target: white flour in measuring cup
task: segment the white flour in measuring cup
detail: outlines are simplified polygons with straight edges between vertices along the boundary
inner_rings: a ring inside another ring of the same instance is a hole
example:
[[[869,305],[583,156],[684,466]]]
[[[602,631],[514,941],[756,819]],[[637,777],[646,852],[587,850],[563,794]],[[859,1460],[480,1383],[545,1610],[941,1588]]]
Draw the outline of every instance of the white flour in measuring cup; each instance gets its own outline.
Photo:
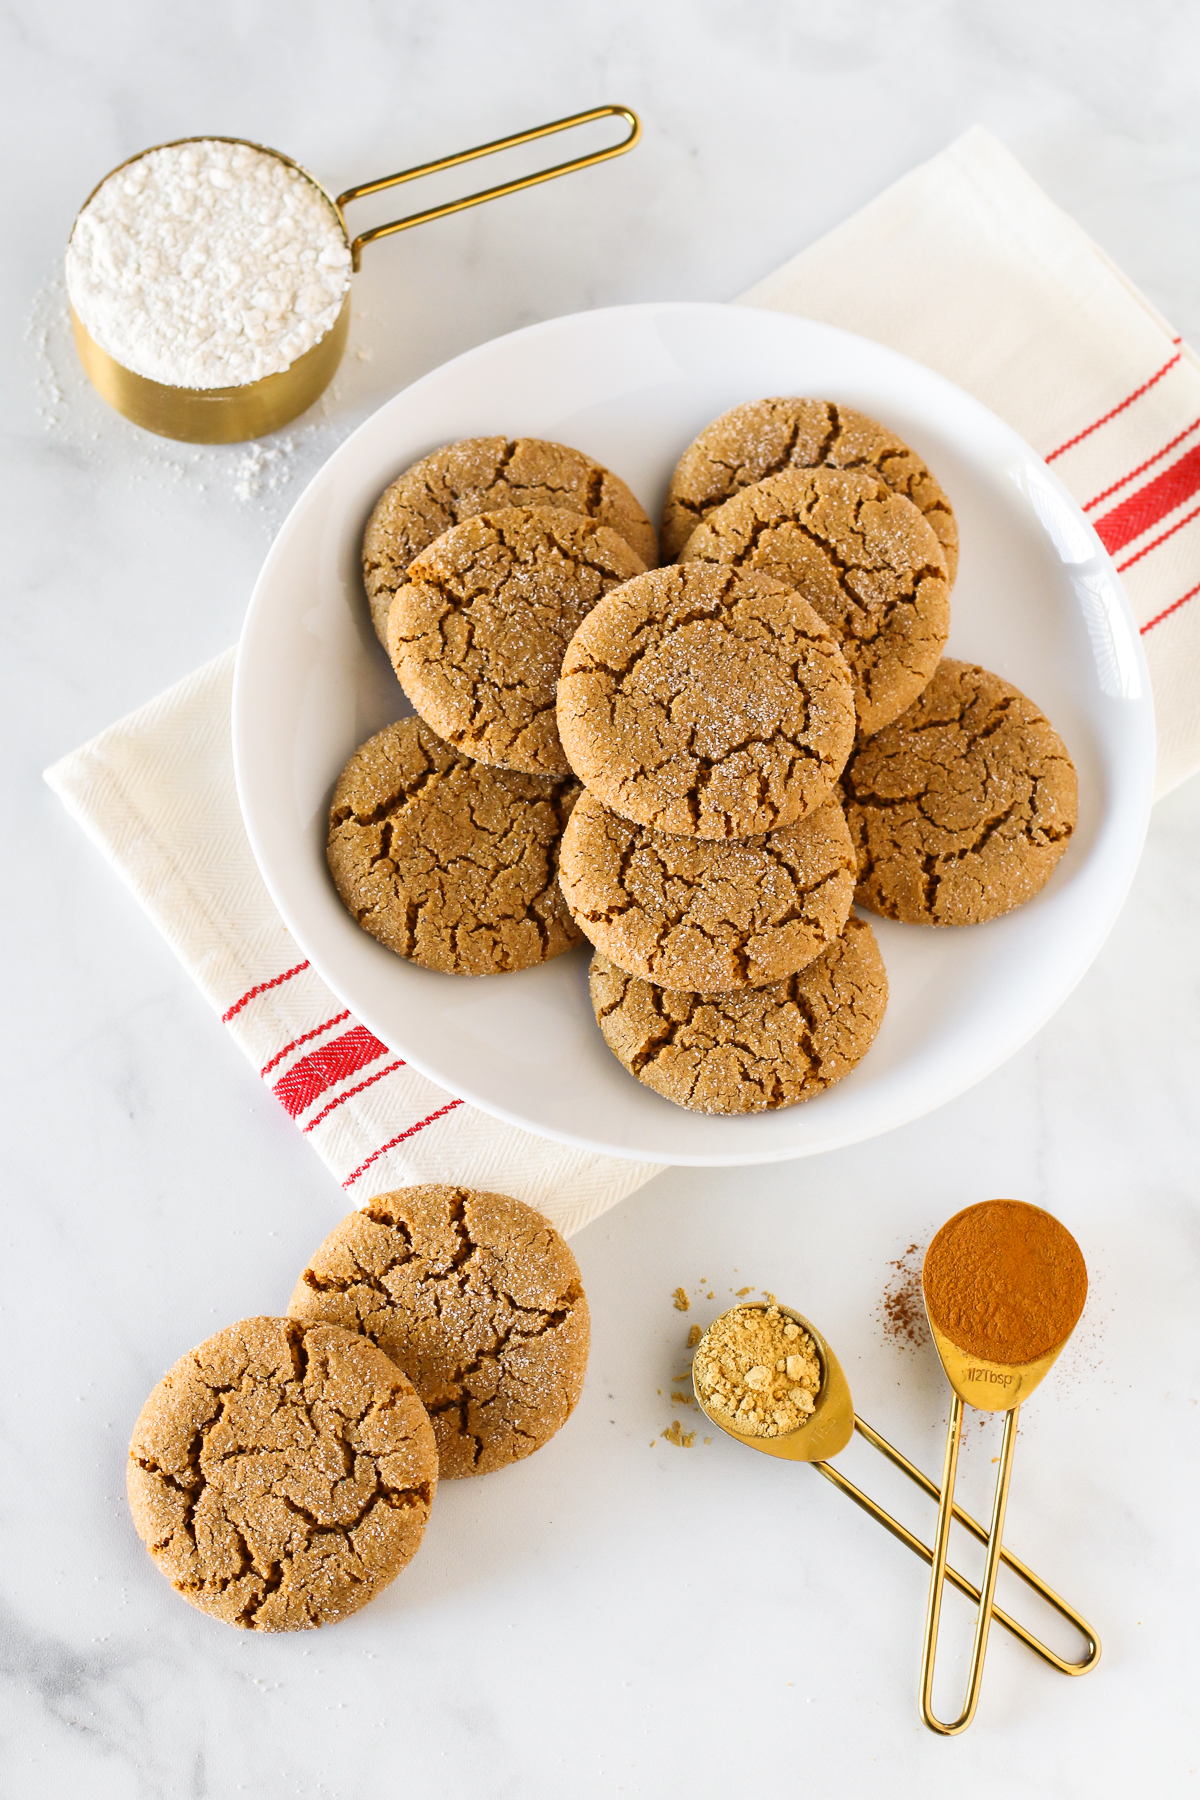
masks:
[[[351,278],[351,257],[336,211],[316,187],[285,162],[249,146],[203,139],[153,150],[109,176],[79,215],[66,254],[66,281],[72,306],[93,340],[126,368],[161,383],[190,389],[241,386],[287,368],[326,333],[336,320]]]

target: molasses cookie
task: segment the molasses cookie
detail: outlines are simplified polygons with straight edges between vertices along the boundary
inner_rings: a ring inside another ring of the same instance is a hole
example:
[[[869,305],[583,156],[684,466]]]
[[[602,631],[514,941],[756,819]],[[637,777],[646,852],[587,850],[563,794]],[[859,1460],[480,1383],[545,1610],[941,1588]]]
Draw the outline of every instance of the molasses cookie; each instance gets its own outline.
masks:
[[[562,898],[557,877],[559,840],[579,787],[573,780],[549,781],[488,767],[459,755],[419,720],[409,717],[385,729],[357,751],[338,780],[331,808],[327,858],[339,896],[358,923],[392,951],[430,968],[455,974],[486,975],[529,967],[569,949],[580,937]]]
[[[585,790],[572,812],[562,844],[560,882],[569,908],[585,935],[621,969],[662,986],[708,993],[771,984],[806,966],[840,933],[850,913],[855,880],[853,847],[840,805],[832,799],[797,824],[760,837],[721,841],[670,835],[621,819]]]
[[[579,451],[551,442],[529,438],[510,440],[497,436],[464,440],[443,447],[411,466],[386,490],[374,508],[364,535],[361,562],[375,630],[386,648],[387,617],[393,597],[413,559],[446,530],[480,514],[514,506],[551,506],[592,518],[618,532],[649,568],[658,562],[656,534],[648,517],[624,481]]]
[[[561,508],[514,508],[481,515],[452,528],[412,562],[392,602],[386,644],[401,685],[423,719],[457,750],[486,763],[539,775],[564,775],[570,771],[558,738],[554,699],[564,651],[573,633],[605,592],[644,570],[643,561],[613,529]]]
[[[874,473],[893,491],[910,499],[926,517],[943,547],[951,584],[957,573],[959,532],[949,499],[922,460],[894,432],[861,412],[825,401],[793,398],[770,398],[738,406],[711,423],[683,454],[670,483],[662,524],[662,554],[675,559],[692,532],[710,513],[744,488],[785,470],[829,466]]]
[[[410,1381],[379,1349],[357,1334],[333,1326],[260,1316],[227,1327],[181,1358],[149,1396],[134,1427],[126,1482],[134,1524],[161,1573],[197,1608],[231,1625],[265,1631],[305,1629],[343,1618],[366,1604],[408,1563],[421,1543],[439,1470],[433,1429]]]
[[[931,527],[912,502],[868,472],[822,469],[787,472],[761,481],[719,507],[690,537],[679,558],[684,566],[703,560],[771,574],[799,592],[830,628],[851,668],[860,733],[867,737],[898,716],[928,684],[945,645],[950,625],[949,585],[943,552]]]
[[[828,797],[853,743],[855,720],[851,674],[832,634],[813,609],[780,581],[759,572],[699,562],[648,572],[606,595],[576,632],[565,655],[558,691],[558,727],[570,766],[605,805],[622,816],[661,831],[707,838],[736,838],[775,831],[816,810]]]
[[[968,925],[996,917],[1030,900],[1048,880],[1072,835],[1077,816],[1077,777],[1065,745],[1037,707],[1015,687],[976,665],[945,659],[925,692],[900,718],[860,746],[842,776],[846,810],[858,860],[857,901],[883,917],[919,924]]]
[[[844,1077],[863,1058],[875,1037],[888,1000],[886,972],[870,925],[851,915],[842,935],[801,972],[769,987],[715,995],[665,989],[627,974],[597,950],[589,972],[592,1003],[604,1039],[622,1064],[649,1088],[691,1111],[723,1114],[760,1112],[804,1101]]]
[[[443,1477],[471,1476],[500,1468],[538,1449],[563,1425],[581,1395],[591,1327],[578,1266],[567,1244],[543,1216],[509,1196],[430,1184],[382,1194],[346,1217],[317,1250],[296,1286],[288,1312],[306,1323],[318,1320],[363,1333],[409,1376],[431,1416]]]

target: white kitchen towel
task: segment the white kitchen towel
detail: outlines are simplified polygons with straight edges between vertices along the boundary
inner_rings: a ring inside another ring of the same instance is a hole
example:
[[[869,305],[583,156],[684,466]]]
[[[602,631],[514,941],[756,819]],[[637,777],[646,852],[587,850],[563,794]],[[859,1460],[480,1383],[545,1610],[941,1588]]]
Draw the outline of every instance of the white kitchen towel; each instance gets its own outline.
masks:
[[[813,317],[882,341],[942,373],[995,411],[1038,451],[1083,506],[1122,575],[1144,641],[1156,709],[1158,746],[1157,793],[1162,795],[1200,767],[1200,360],[1072,219],[1052,203],[996,138],[976,127],[744,295],[741,303]]]
[[[651,1178],[660,1168],[566,1148],[501,1123],[467,1105],[408,1067],[351,1014],[315,974],[287,931],[259,874],[240,815],[233,767],[230,716],[235,652],[231,649],[48,770],[45,779],[112,862],[259,1073],[335,1176],[350,1203],[361,1205],[372,1195],[412,1182],[443,1181],[510,1193],[537,1207],[568,1235]]]
[[[1179,339],[1077,226],[1048,200],[999,143],[975,129],[741,298],[744,303],[818,317],[883,341],[934,367],[988,404],[1046,456],[1087,510],[1125,577],[1147,650],[1158,713],[1160,793],[1200,766],[1200,368]],[[323,1158],[353,1204],[406,1181],[447,1180],[507,1190],[542,1208],[565,1232],[575,1230],[650,1178],[657,1169],[560,1148],[487,1118],[410,1070],[350,1014],[315,975],[279,919],[254,862],[239,814],[232,766],[230,711],[232,650],[47,771],[50,785],[115,865],[286,1110]]]

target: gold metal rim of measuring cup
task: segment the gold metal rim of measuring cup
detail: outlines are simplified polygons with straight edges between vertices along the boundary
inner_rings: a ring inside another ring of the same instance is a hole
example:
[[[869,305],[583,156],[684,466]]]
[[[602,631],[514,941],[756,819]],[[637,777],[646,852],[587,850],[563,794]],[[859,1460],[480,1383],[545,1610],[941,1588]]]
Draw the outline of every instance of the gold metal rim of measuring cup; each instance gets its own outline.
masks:
[[[210,134],[172,140],[135,153],[100,180],[80,209],[81,215],[105,181],[156,150],[205,141],[246,146],[281,161],[310,183],[335,213],[350,253],[352,274],[360,268],[363,247],[387,236],[614,158],[633,148],[641,136],[640,119],[628,106],[604,105],[351,188],[334,199],[308,171],[284,153],[247,139]],[[314,403],[334,376],[346,346],[350,321],[350,285],[335,321],[318,342],[285,369],[238,386],[211,389],[189,388],[162,383],[130,370],[100,346],[70,307],[73,336],[85,373],[103,399],[130,421],[161,436],[187,442],[215,444],[245,441],[279,430]],[[629,126],[628,134],[614,145],[373,228],[352,237],[343,210],[356,199],[606,117],[621,117]]]
[[[809,1334],[817,1349],[823,1377],[812,1415],[804,1425],[773,1439],[739,1432],[726,1422],[728,1416],[707,1406],[696,1381],[693,1362],[692,1386],[698,1405],[711,1422],[734,1440],[756,1450],[782,1459],[806,1462],[927,1565],[934,1565],[937,1553],[832,1465],[829,1459],[841,1452],[855,1431],[939,1506],[940,1523],[942,1488],[856,1414],[847,1379],[827,1341],[805,1316],[777,1302],[748,1303],[763,1311],[770,1303]],[[1081,1661],[1069,1662],[1035,1636],[1026,1626],[993,1603],[989,1616],[1059,1673],[1076,1676],[1090,1672],[1100,1660],[1101,1644],[1089,1622],[1000,1542],[998,1559],[1081,1635],[1087,1648]],[[983,1600],[983,1592],[946,1561],[943,1550],[943,1577],[977,1607]],[[946,1517],[958,1522],[981,1543],[988,1544],[990,1532],[951,1498]],[[822,1427],[820,1437],[807,1437],[819,1420]],[[745,1310],[743,1305],[727,1311]]]

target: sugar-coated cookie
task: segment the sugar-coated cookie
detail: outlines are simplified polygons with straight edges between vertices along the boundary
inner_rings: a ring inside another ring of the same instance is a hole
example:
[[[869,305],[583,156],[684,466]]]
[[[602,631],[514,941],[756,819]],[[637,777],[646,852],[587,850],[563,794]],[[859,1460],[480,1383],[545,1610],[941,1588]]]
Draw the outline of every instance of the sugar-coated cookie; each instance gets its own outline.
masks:
[[[543,440],[492,436],[449,443],[411,466],[388,487],[374,508],[364,535],[362,554],[364,578],[376,633],[384,644],[390,603],[411,561],[447,529],[477,515],[510,506],[549,505],[591,517],[619,532],[649,568],[659,561],[654,526],[624,481],[595,461],[570,447]]]
[[[510,1196],[428,1184],[380,1195],[346,1217],[315,1252],[294,1291],[288,1310],[295,1319],[332,1323],[364,1334],[406,1372],[430,1413],[443,1477],[472,1476],[500,1468],[538,1449],[562,1426],[580,1397],[587,1360],[591,1327],[577,1262],[564,1240],[541,1214]]]
[[[708,838],[757,836],[796,822],[828,799],[854,739],[855,715],[850,671],[830,630],[807,603],[772,576],[701,562],[647,572],[609,592],[586,618],[568,646],[558,687],[558,729],[569,763],[587,787],[614,812],[659,831]]]
[[[562,508],[513,508],[481,515],[447,531],[411,563],[390,607],[386,642],[397,676],[417,711],[438,734],[464,754],[490,764],[539,775],[562,775],[570,771],[558,737],[554,700],[564,652],[573,633],[604,593],[645,569],[641,559],[615,530]]]
[[[420,1545],[436,1486],[438,1463],[433,1427],[410,1381],[385,1354],[360,1335],[333,1326],[260,1316],[225,1328],[180,1359],[152,1392],[137,1419],[129,1451],[126,1480],[134,1523],[156,1565],[190,1604],[228,1624],[264,1631],[306,1629],[342,1618],[362,1607],[406,1565]]]
[[[547,780],[488,767],[458,754],[417,719],[407,718],[385,729],[357,750],[337,782],[331,807],[327,859],[340,898],[360,925],[396,953],[435,970],[482,976],[533,966],[570,948],[581,937],[563,901],[557,878],[559,841],[579,786],[572,780]]]
[[[860,734],[867,737],[898,716],[930,681],[950,632],[950,589],[943,552],[934,531],[915,505],[869,472],[822,469],[781,473],[748,488],[719,508],[691,535],[679,558],[685,566],[701,560],[755,570],[780,578],[804,597],[832,631],[852,672]]]
[[[865,1055],[877,1033],[887,1002],[887,975],[870,925],[851,915],[841,936],[804,970],[773,986],[712,995],[665,989],[627,974],[597,950],[591,964],[590,989],[594,1012],[606,1043],[628,1071],[659,1094],[692,1111],[721,1114],[751,1113],[788,1106],[812,1097],[849,1073]]]
[[[591,942],[623,970],[665,987],[711,992],[769,985],[806,966],[839,935],[851,910],[855,880],[855,856],[843,812],[834,798],[794,825],[760,837],[721,841],[670,835],[624,820],[585,790],[576,803],[564,834],[559,881],[574,919]]]
[[[715,509],[744,488],[785,470],[827,466],[858,469],[878,475],[892,490],[909,498],[927,518],[944,550],[951,584],[957,574],[959,530],[947,495],[919,456],[896,434],[877,421],[852,408],[820,400],[797,398],[769,398],[740,405],[713,421],[684,452],[671,479],[662,524],[662,555],[667,559],[676,558],[693,530]]]
[[[945,658],[927,689],[900,718],[857,748],[842,777],[847,816],[858,858],[857,902],[884,917],[917,924],[968,925],[1000,916],[1032,898],[1049,878],[1067,846],[1077,819],[1077,777],[1066,747],[1040,710],[1014,686],[976,665]]]

